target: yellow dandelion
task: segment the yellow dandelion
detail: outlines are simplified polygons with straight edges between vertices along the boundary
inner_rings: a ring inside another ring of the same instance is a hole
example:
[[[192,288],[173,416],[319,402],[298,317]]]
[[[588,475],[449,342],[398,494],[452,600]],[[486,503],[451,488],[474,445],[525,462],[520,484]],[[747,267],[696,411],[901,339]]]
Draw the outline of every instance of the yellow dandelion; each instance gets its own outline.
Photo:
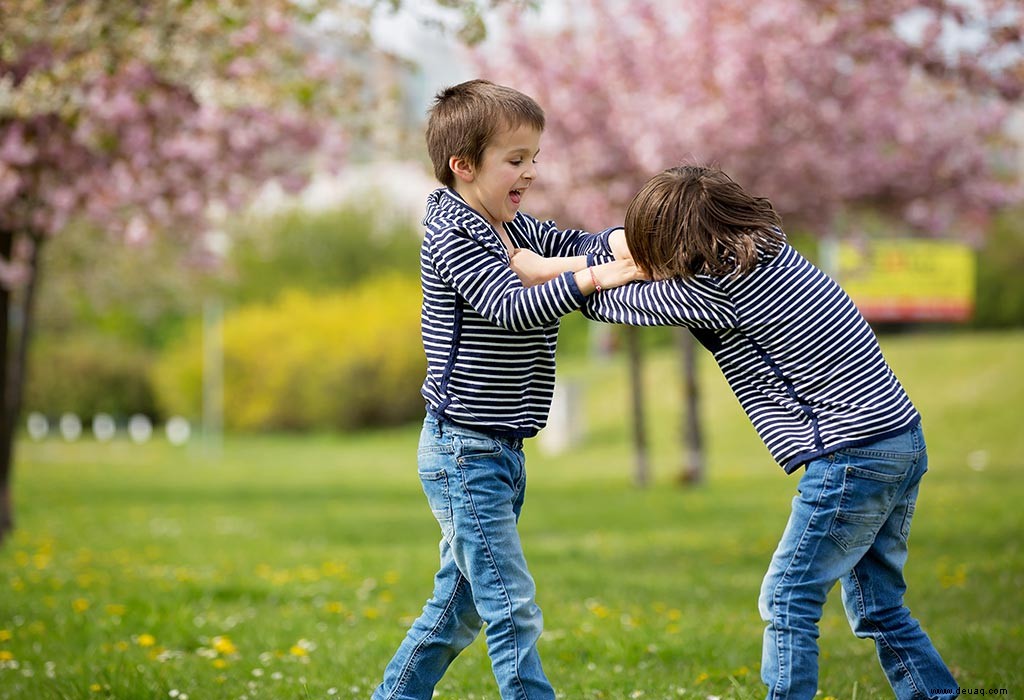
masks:
[[[218,636],[213,638],[212,642],[212,646],[214,650],[223,655],[229,655],[237,653],[238,650],[235,644],[226,636]]]
[[[289,653],[293,656],[299,657],[308,656],[308,651],[301,646],[296,644],[289,649]]]
[[[384,577],[384,582],[387,584],[392,585],[398,582],[400,578],[399,572],[391,570],[387,572]]]
[[[89,686],[90,691],[93,692],[100,692],[102,689],[101,685],[97,683],[94,683]]]
[[[313,567],[307,565],[299,568],[295,575],[301,580],[307,582],[315,582],[320,580],[322,575],[320,571]]]
[[[0,642],[8,641],[12,639],[12,634],[9,630],[5,629],[0,629]]]
[[[114,649],[118,651],[125,651],[130,647],[127,641],[121,640],[114,644]]]
[[[12,652],[5,650],[0,650],[0,661],[9,661],[13,660],[14,656],[13,656]]]
[[[961,564],[956,566],[955,570],[951,573],[943,572],[940,576],[940,583],[943,588],[950,588],[955,587],[960,588],[965,587],[967,575],[967,569],[965,565]]]
[[[148,633],[143,633],[136,638],[136,642],[139,646],[144,647],[151,647],[156,644],[156,640],[154,636]]]
[[[212,661],[213,666],[218,669],[223,669],[228,666],[228,662],[221,658],[217,658]]]
[[[363,612],[364,617],[371,620],[379,618],[380,613],[376,608],[372,607],[367,607]]]
[[[119,604],[108,604],[105,609],[108,614],[112,616],[123,616],[126,612],[126,606]]]
[[[699,684],[702,683],[710,678],[709,674],[705,672],[701,672],[696,678],[695,683]]]
[[[338,602],[329,602],[324,605],[324,610],[329,613],[334,613],[339,614],[345,611],[345,607],[342,603]]]
[[[89,609],[90,605],[89,601],[83,598],[78,598],[72,601],[72,607],[76,613],[80,613],[84,612]]]

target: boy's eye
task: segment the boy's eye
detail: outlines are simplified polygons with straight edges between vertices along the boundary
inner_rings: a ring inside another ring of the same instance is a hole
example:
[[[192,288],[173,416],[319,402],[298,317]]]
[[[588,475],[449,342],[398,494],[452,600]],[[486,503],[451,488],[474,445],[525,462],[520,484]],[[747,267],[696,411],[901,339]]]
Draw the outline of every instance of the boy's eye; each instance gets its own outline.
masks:
[[[522,159],[515,159],[509,162],[514,166],[518,166],[522,164]]]

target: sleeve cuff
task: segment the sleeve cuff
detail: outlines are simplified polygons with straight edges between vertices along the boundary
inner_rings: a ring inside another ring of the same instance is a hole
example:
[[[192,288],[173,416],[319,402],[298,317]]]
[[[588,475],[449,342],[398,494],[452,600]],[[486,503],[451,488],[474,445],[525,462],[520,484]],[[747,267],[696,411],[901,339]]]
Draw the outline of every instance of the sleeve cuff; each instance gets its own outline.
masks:
[[[573,298],[577,303],[576,308],[582,307],[586,301],[586,297],[580,289],[576,281],[574,272],[563,272],[563,277],[566,281],[567,287]]]

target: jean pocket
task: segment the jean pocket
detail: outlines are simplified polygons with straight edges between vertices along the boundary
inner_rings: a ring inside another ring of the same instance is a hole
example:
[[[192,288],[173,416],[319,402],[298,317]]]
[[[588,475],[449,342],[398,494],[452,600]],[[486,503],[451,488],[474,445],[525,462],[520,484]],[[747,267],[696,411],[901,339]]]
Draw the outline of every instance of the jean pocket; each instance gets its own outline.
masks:
[[[484,459],[500,455],[502,446],[500,442],[491,438],[481,437],[455,436],[455,451],[457,459],[461,465],[473,459]]]
[[[453,534],[453,515],[448,476],[445,470],[419,471],[420,481],[432,513],[440,526],[444,538],[450,542]]]
[[[843,483],[836,515],[830,528],[830,536],[845,550],[868,546],[873,543],[879,530],[889,516],[906,474],[902,473],[891,474],[853,466],[844,466]]]

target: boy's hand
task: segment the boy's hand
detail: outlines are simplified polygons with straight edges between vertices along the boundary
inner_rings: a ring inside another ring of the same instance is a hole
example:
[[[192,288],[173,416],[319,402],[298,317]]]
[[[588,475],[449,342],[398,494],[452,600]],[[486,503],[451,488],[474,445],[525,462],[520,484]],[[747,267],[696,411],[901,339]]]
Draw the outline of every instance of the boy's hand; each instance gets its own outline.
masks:
[[[550,268],[548,264],[548,259],[528,249],[519,248],[515,250],[510,260],[510,267],[517,274],[525,288],[541,284],[551,279]]]
[[[628,247],[624,229],[619,228],[613,231],[609,237],[609,244],[614,257],[619,260],[626,259],[632,259],[632,255]]]
[[[577,284],[583,294],[588,295],[597,291],[597,284],[603,290],[621,286],[637,280],[648,280],[649,278],[641,269],[637,267],[632,259],[624,259],[602,264],[576,272],[576,278]]]

